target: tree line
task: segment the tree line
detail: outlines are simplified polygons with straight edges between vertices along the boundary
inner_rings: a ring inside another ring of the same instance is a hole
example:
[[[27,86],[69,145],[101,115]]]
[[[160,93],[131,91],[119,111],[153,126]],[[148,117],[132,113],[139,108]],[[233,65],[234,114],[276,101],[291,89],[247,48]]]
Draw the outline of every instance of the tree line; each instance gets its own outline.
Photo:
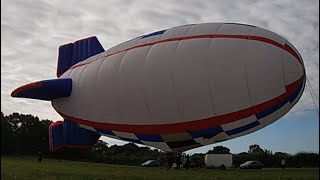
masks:
[[[14,113],[6,116],[1,111],[1,155],[28,155],[35,156],[41,151],[45,158],[51,158],[63,160],[85,161],[90,162],[129,165],[137,166],[150,159],[162,159],[166,157],[166,153],[158,150],[147,147],[140,147],[133,143],[129,143],[121,146],[115,145],[110,146],[105,142],[100,140],[90,149],[86,150],[70,149],[66,149],[56,153],[50,153],[48,145],[48,127],[53,121],[45,119],[41,121],[37,116]],[[311,152],[300,152],[293,155],[285,152],[276,152],[274,153],[270,150],[262,149],[258,144],[249,145],[248,152],[242,152],[237,154],[233,154],[233,161],[234,167],[238,167],[243,163],[250,160],[258,160],[262,162],[265,167],[280,167],[282,158],[286,160],[287,167],[319,167],[319,153]],[[225,154],[230,152],[229,148],[221,146],[217,146],[205,153],[196,153],[189,157],[196,160],[201,163],[201,166],[204,166],[204,158],[207,153]]]

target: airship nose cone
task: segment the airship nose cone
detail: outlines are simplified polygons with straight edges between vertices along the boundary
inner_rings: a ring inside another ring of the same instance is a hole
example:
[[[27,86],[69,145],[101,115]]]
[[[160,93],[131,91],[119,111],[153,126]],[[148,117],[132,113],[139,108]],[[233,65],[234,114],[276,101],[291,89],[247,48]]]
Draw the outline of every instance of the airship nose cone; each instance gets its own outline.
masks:
[[[305,72],[303,62],[302,63],[302,58],[298,52],[291,44],[286,43],[284,49],[286,50],[284,54],[283,67],[284,77],[284,81],[286,85],[291,84],[291,83],[296,81],[302,77],[303,76],[305,76]]]

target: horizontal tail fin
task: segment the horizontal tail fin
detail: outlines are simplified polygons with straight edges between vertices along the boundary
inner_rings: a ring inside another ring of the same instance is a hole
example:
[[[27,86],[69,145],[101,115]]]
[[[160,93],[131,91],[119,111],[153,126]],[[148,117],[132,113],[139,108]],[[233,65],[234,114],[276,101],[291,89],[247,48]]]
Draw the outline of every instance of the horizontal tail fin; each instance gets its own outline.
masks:
[[[104,49],[98,40],[94,35],[93,37],[89,37],[84,39],[79,40],[73,43],[69,43],[61,46],[59,48],[58,62],[57,73],[57,77],[59,77],[72,66],[77,63],[82,61],[92,56],[100,53],[104,51]]]
[[[57,98],[70,96],[72,89],[72,79],[70,78],[63,78],[61,79],[45,80],[32,83],[22,86],[14,90],[11,94],[12,97],[21,97],[34,99],[45,100],[51,100]]]
[[[79,125],[78,124],[71,121],[65,119],[62,123],[62,121],[58,121],[54,123],[52,123],[49,127],[49,150],[52,152],[56,152],[65,148],[80,149],[88,149],[92,147],[97,141],[100,137],[101,135],[95,132],[79,127]]]

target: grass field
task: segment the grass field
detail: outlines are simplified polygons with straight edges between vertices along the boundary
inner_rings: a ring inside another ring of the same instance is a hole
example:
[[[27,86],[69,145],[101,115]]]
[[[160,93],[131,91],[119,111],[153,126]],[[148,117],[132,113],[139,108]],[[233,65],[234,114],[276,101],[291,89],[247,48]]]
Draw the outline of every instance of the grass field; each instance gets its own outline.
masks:
[[[319,179],[319,168],[314,168],[284,169],[286,170],[266,168],[261,170],[249,170],[231,169],[223,170],[201,169],[194,169],[188,170],[182,169],[178,170],[174,169],[148,168],[104,164],[68,161],[61,161],[50,159],[44,159],[43,164],[37,164],[37,159],[30,157],[15,157],[1,156],[1,179],[18,179],[16,180],[25,179],[44,179],[42,180],[68,179],[81,180],[85,179],[96,180],[119,179],[155,179],[170,180],[181,179],[185,180],[204,179],[216,180],[233,179],[249,179],[256,180],[260,179],[269,180],[287,180],[310,179]]]

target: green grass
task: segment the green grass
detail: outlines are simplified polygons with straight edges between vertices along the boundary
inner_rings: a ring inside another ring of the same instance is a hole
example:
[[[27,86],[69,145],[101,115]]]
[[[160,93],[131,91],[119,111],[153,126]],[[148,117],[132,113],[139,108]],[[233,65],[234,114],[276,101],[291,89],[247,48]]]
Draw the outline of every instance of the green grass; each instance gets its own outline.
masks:
[[[41,179],[45,180],[68,179],[82,180],[83,179],[97,180],[122,179],[160,179],[164,180],[179,179],[187,180],[202,179],[218,180],[231,179],[250,179],[255,180],[259,179],[272,180],[287,180],[310,179],[319,179],[319,168],[304,168],[294,169],[296,168],[281,170],[283,169],[267,168],[260,170],[250,170],[230,169],[226,170],[198,169],[187,170],[183,169],[177,170],[173,169],[147,168],[104,164],[68,161],[61,161],[50,159],[44,159],[43,164],[37,164],[37,159],[30,157],[17,157],[1,156],[1,179],[19,179]]]

